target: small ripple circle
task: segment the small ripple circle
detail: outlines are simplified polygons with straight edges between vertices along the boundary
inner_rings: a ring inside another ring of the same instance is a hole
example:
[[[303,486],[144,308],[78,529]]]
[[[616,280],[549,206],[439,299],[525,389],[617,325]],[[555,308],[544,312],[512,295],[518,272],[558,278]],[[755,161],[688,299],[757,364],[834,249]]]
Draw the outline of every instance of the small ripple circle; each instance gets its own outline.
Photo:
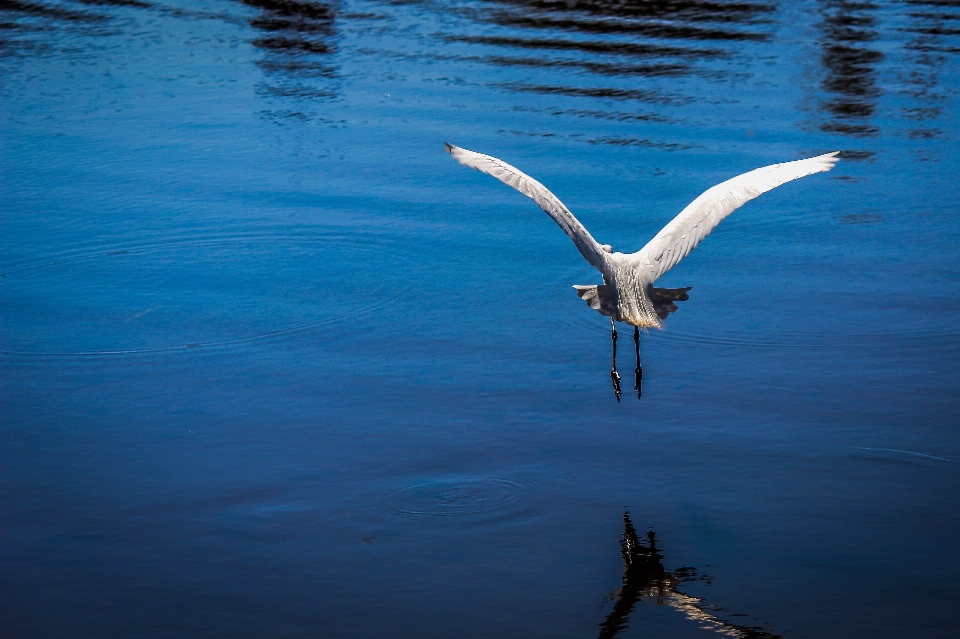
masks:
[[[508,508],[518,500],[520,485],[510,480],[495,478],[464,478],[462,479],[425,481],[396,490],[386,498],[385,509],[389,512],[410,515],[443,516],[460,516],[487,513]]]

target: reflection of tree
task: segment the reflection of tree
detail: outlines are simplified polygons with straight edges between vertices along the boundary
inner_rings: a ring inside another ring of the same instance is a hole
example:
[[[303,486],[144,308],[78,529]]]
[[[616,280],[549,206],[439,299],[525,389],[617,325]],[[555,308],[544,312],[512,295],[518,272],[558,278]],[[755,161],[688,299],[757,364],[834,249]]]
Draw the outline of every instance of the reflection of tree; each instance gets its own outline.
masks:
[[[843,0],[822,0],[821,5],[822,20],[820,26],[822,31],[821,44],[823,52],[821,60],[826,72],[822,85],[829,95],[823,104],[829,119],[820,126],[821,130],[855,136],[867,136],[877,134],[878,128],[869,122],[875,111],[880,92],[876,85],[877,77],[875,66],[884,59],[884,55],[879,51],[870,48],[866,45],[879,37],[874,29],[876,21],[872,13],[878,7],[870,2]]]
[[[707,0],[624,2],[617,0],[568,0],[561,2],[546,0],[490,0],[502,9],[491,14],[491,20],[497,23],[512,26],[558,29],[590,33],[623,34],[633,33],[657,38],[707,40],[768,40],[770,35],[741,28],[769,23],[776,6],[767,2],[745,2],[727,3]]]
[[[265,51],[266,56],[257,63],[266,72],[278,76],[278,83],[264,88],[267,93],[287,97],[314,98],[334,97],[335,93],[328,87],[319,88],[303,84],[303,80],[335,77],[335,70],[329,61],[329,55],[335,52],[335,9],[330,3],[311,0],[240,0],[247,5],[261,10],[261,14],[250,20],[250,25],[261,32],[261,36],[253,40],[251,44]]]
[[[629,616],[639,602],[645,597],[659,604],[666,604],[682,613],[689,619],[698,623],[702,628],[737,639],[783,639],[779,636],[755,627],[743,626],[726,621],[707,611],[702,599],[686,595],[679,591],[678,585],[697,573],[695,568],[682,568],[672,572],[666,571],[662,563],[663,556],[656,544],[655,532],[647,532],[647,544],[641,543],[628,513],[624,513],[624,533],[621,539],[621,552],[625,563],[622,578],[622,585],[613,608],[600,627],[599,639],[612,639],[628,626]]]
[[[111,19],[108,13],[89,11],[60,4],[55,5],[27,0],[0,0],[0,60],[9,56],[23,57],[62,51],[56,41],[63,38],[61,31],[93,36],[114,32],[112,28],[107,26]],[[97,4],[137,7],[149,6],[139,0],[104,0]],[[54,38],[44,41],[43,35],[56,34]]]
[[[939,85],[940,75],[952,56],[960,52],[960,30],[953,26],[960,17],[960,6],[951,6],[935,0],[913,0],[909,14],[912,22],[904,31],[913,37],[904,45],[913,66],[901,76],[904,88],[902,92],[915,100],[915,106],[903,108],[903,115],[916,123],[908,134],[911,138],[924,139],[942,136],[944,132],[930,124],[940,117],[948,101],[949,91]]]
[[[488,0],[469,4],[463,15],[503,28],[495,31],[443,35],[446,41],[481,45],[470,59],[497,66],[557,70],[553,73],[531,75],[521,81],[500,82],[497,86],[510,91],[596,100],[600,99],[647,104],[650,110],[645,113],[576,108],[552,110],[552,114],[609,119],[668,120],[662,112],[664,106],[688,104],[698,100],[698,96],[681,94],[685,90],[676,84],[667,92],[647,82],[638,83],[631,80],[695,75],[715,81],[729,76],[730,68],[719,68],[711,62],[736,57],[745,42],[768,42],[772,38],[777,6],[769,0],[649,0],[626,2],[619,0]],[[676,143],[612,136],[585,140],[593,144],[640,145],[670,149],[685,148]],[[436,0],[413,0],[428,3]]]
[[[709,0],[622,2],[618,0],[488,0],[471,13],[478,19],[508,28],[507,33],[494,35],[449,35],[444,39],[496,47],[496,53],[480,59],[495,65],[571,69],[604,76],[677,76],[692,73],[694,61],[729,57],[737,41],[768,41],[776,5],[760,1],[727,3]],[[574,95],[571,87],[543,87],[536,85],[520,89]],[[600,89],[604,97],[625,98],[615,89]],[[518,89],[521,85],[513,84],[510,88]]]

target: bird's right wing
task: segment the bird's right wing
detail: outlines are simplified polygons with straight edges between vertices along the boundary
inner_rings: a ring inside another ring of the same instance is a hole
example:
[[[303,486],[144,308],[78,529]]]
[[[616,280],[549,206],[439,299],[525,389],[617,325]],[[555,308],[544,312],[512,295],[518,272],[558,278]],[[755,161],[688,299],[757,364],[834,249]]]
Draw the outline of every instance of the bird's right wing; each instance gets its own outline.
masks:
[[[462,164],[494,177],[535,201],[561,228],[573,241],[585,259],[598,270],[603,270],[605,253],[599,244],[558,198],[539,182],[516,168],[494,157],[478,153],[445,143],[447,152]]]
[[[654,281],[664,274],[687,255],[726,217],[745,203],[787,182],[816,173],[829,171],[837,161],[837,151],[812,158],[767,166],[745,173],[712,187],[699,196],[668,224],[640,251],[634,255],[653,264],[656,269]]]

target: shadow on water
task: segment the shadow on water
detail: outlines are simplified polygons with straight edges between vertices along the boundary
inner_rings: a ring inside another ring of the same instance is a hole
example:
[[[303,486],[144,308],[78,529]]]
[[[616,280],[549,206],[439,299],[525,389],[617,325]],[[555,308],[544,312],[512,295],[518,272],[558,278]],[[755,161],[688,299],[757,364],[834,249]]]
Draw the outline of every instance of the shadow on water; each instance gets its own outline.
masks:
[[[646,544],[640,540],[628,512],[623,515],[624,532],[620,542],[624,566],[622,577],[622,586],[618,593],[612,610],[600,625],[599,639],[613,639],[628,627],[630,615],[638,603],[646,599],[660,605],[666,604],[703,628],[724,635],[741,639],[783,639],[780,635],[773,634],[758,627],[746,626],[727,621],[708,611],[707,606],[702,599],[686,595],[679,590],[680,584],[697,579],[709,582],[709,577],[690,567],[683,567],[671,572],[664,569],[662,551],[658,548],[654,530],[648,531]]]
[[[880,92],[877,83],[877,65],[884,60],[884,54],[868,45],[878,38],[874,13],[879,7],[873,3],[843,0],[823,0],[820,4],[821,21],[818,25],[821,31],[822,63],[826,73],[821,87],[828,93],[821,105],[827,120],[820,125],[821,131],[860,137],[878,135],[879,129],[870,121],[875,113]]]

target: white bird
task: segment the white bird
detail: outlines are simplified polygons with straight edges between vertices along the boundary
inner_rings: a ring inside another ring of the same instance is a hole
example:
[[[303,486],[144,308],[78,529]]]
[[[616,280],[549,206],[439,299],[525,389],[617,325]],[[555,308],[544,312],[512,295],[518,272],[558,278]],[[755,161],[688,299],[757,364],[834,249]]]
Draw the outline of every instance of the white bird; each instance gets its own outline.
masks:
[[[831,169],[837,161],[838,151],[807,159],[770,165],[739,175],[708,189],[684,209],[639,251],[629,254],[615,252],[610,245],[600,245],[558,198],[538,181],[502,160],[445,143],[447,152],[462,164],[494,177],[535,201],[573,241],[584,258],[601,273],[604,283],[600,285],[575,285],[576,292],[590,307],[610,318],[613,344],[613,364],[611,375],[618,402],[621,396],[619,375],[616,370],[616,320],[633,326],[637,353],[636,390],[639,398],[642,373],[639,360],[639,328],[662,328],[662,320],[678,308],[674,302],[687,300],[690,288],[668,289],[654,288],[654,283],[693,250],[722,220],[748,201],[789,181]]]

